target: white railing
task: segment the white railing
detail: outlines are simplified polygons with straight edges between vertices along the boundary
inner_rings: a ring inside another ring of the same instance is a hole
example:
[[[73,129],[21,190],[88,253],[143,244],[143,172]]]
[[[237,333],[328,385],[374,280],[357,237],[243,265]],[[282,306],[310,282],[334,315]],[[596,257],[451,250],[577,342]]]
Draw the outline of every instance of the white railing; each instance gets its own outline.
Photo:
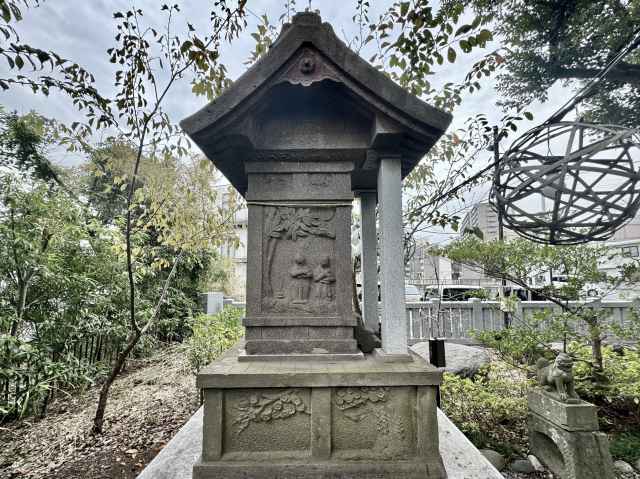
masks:
[[[435,338],[443,338],[464,341],[474,341],[472,331],[484,331],[499,330],[504,327],[503,315],[498,301],[482,301],[473,297],[467,301],[440,301],[436,299],[424,302],[407,302],[406,308],[409,345]],[[607,310],[609,314],[607,320],[624,326],[630,315],[630,309],[635,303],[631,301],[608,301],[599,303],[592,303],[592,307],[597,307]],[[512,323],[516,324],[523,319],[530,318],[536,311],[552,309],[560,311],[560,307],[550,302],[540,301],[524,301],[517,304],[518,308],[512,316]],[[225,298],[225,303],[243,309],[246,305],[242,302],[227,301]],[[577,325],[582,333],[585,325]],[[572,301],[572,305],[581,304]]]
[[[410,344],[427,340],[431,338],[443,338],[461,340],[473,340],[472,331],[483,331],[500,330],[505,326],[502,312],[497,301],[482,301],[478,299],[471,299],[467,301],[445,301],[433,300],[425,302],[412,302],[406,304],[408,336]],[[607,320],[623,326],[629,316],[633,301],[608,301],[599,303],[593,303],[592,307],[602,308],[609,312]],[[525,301],[519,303],[517,311],[512,315],[512,322],[516,324],[524,319],[530,318],[535,311],[554,309],[559,311],[560,307],[550,302],[538,301]]]

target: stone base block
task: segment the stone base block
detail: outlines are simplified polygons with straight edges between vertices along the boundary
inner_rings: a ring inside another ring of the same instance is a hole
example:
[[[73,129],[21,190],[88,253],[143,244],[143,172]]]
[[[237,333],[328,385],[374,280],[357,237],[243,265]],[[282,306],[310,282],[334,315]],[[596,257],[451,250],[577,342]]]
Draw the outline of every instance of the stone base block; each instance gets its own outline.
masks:
[[[528,418],[529,439],[531,453],[537,457],[558,477],[562,479],[614,479],[613,468],[607,436],[602,432],[569,431],[530,411]]]
[[[246,340],[245,347],[247,355],[291,354],[354,354],[359,352],[356,341],[353,337],[353,332],[351,339],[308,339],[304,340],[276,339],[272,339]]]
[[[567,403],[561,402],[546,394],[538,388],[529,389],[528,396],[528,406],[529,410],[568,431],[596,431],[599,429],[596,406],[587,402],[582,401],[575,403]]]
[[[296,354],[288,355],[278,354],[248,355],[245,350],[242,350],[238,356],[238,361],[245,362],[276,361],[289,361],[293,360],[298,361],[326,361],[333,362],[337,361],[358,360],[364,359],[364,354],[360,351],[356,353],[348,354]]]
[[[355,463],[314,462],[295,464],[290,463],[259,465],[252,463],[239,463],[235,464],[221,463],[197,463],[194,468],[193,477],[200,479],[264,479],[268,478],[287,479],[349,479],[356,478],[379,479],[419,479],[444,477],[441,463],[427,464],[423,462],[411,461],[399,462],[390,464],[369,462]]]
[[[401,478],[441,479],[446,477],[439,451],[436,401],[436,386],[440,384],[442,372],[416,356],[410,362],[387,363],[367,354],[363,360],[327,362],[321,361],[239,362],[237,347],[202,371],[198,378],[198,385],[204,389],[204,408],[202,458],[194,467],[194,479],[223,478],[270,478],[274,479],[331,478]]]

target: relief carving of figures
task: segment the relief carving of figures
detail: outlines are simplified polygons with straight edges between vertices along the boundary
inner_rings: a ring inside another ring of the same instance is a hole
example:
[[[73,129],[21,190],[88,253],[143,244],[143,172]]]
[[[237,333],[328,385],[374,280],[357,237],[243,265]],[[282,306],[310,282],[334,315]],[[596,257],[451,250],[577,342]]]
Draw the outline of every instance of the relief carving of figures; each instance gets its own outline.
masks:
[[[335,215],[335,208],[317,207],[286,207],[274,206],[265,208],[265,261],[263,281],[263,308],[267,311],[284,313],[289,312],[302,312],[312,314],[327,312],[334,307],[334,290],[335,276],[332,270],[330,255],[323,252],[334,249],[331,240],[335,239],[332,222]],[[323,251],[319,257],[318,251]]]
[[[313,278],[314,282],[316,282],[318,286],[317,291],[317,297],[319,301],[327,300],[332,301],[334,297],[334,289],[335,277],[331,268],[330,256],[326,255],[323,255],[318,266],[314,269]]]
[[[292,279],[293,290],[292,299],[293,303],[302,304],[306,303],[309,296],[310,280],[312,276],[311,269],[307,266],[305,257],[298,253],[294,259],[294,265],[290,268],[289,273]]]

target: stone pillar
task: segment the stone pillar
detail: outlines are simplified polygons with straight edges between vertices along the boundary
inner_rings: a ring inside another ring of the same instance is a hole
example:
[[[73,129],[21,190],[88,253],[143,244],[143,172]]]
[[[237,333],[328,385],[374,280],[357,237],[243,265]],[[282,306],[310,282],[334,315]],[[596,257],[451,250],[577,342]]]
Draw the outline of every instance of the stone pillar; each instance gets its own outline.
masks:
[[[377,241],[376,218],[376,208],[377,196],[376,192],[361,192],[360,197],[361,225],[361,250],[362,291],[363,303],[362,308],[364,323],[366,327],[377,334],[378,330],[378,289],[377,266]]]
[[[382,353],[389,358],[408,356],[407,332],[404,281],[403,244],[401,161],[400,157],[388,157],[381,157],[377,181],[378,189],[380,225],[381,293],[382,311],[381,320],[382,342]]]

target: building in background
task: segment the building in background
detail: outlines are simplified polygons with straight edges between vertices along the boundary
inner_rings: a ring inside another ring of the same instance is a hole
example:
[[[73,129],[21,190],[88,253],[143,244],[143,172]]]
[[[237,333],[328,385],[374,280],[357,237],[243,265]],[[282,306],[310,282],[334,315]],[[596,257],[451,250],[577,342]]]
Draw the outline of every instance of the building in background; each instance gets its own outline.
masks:
[[[248,211],[245,204],[235,213],[234,223],[235,233],[238,239],[238,243],[228,242],[219,247],[218,252],[221,258],[229,263],[230,269],[227,293],[235,300],[244,303],[246,296],[247,256],[247,235]],[[229,207],[230,200],[229,185],[222,183],[217,186],[220,204],[224,207]],[[236,201],[241,198],[236,194]]]
[[[417,240],[414,254],[407,264],[405,282],[415,286],[422,291],[424,299],[439,298],[444,300],[465,299],[470,296],[480,295],[480,291],[484,290],[492,294],[497,293],[499,282],[492,278],[486,277],[483,273],[462,264],[450,261],[448,258],[431,254],[430,249],[432,245],[427,240]]]
[[[498,214],[493,209],[487,200],[485,200],[474,205],[467,213],[461,222],[459,230],[462,232],[469,230],[476,230],[482,232],[484,240],[489,241],[499,239]],[[504,230],[504,239],[507,240],[519,237],[515,232],[505,227]]]

